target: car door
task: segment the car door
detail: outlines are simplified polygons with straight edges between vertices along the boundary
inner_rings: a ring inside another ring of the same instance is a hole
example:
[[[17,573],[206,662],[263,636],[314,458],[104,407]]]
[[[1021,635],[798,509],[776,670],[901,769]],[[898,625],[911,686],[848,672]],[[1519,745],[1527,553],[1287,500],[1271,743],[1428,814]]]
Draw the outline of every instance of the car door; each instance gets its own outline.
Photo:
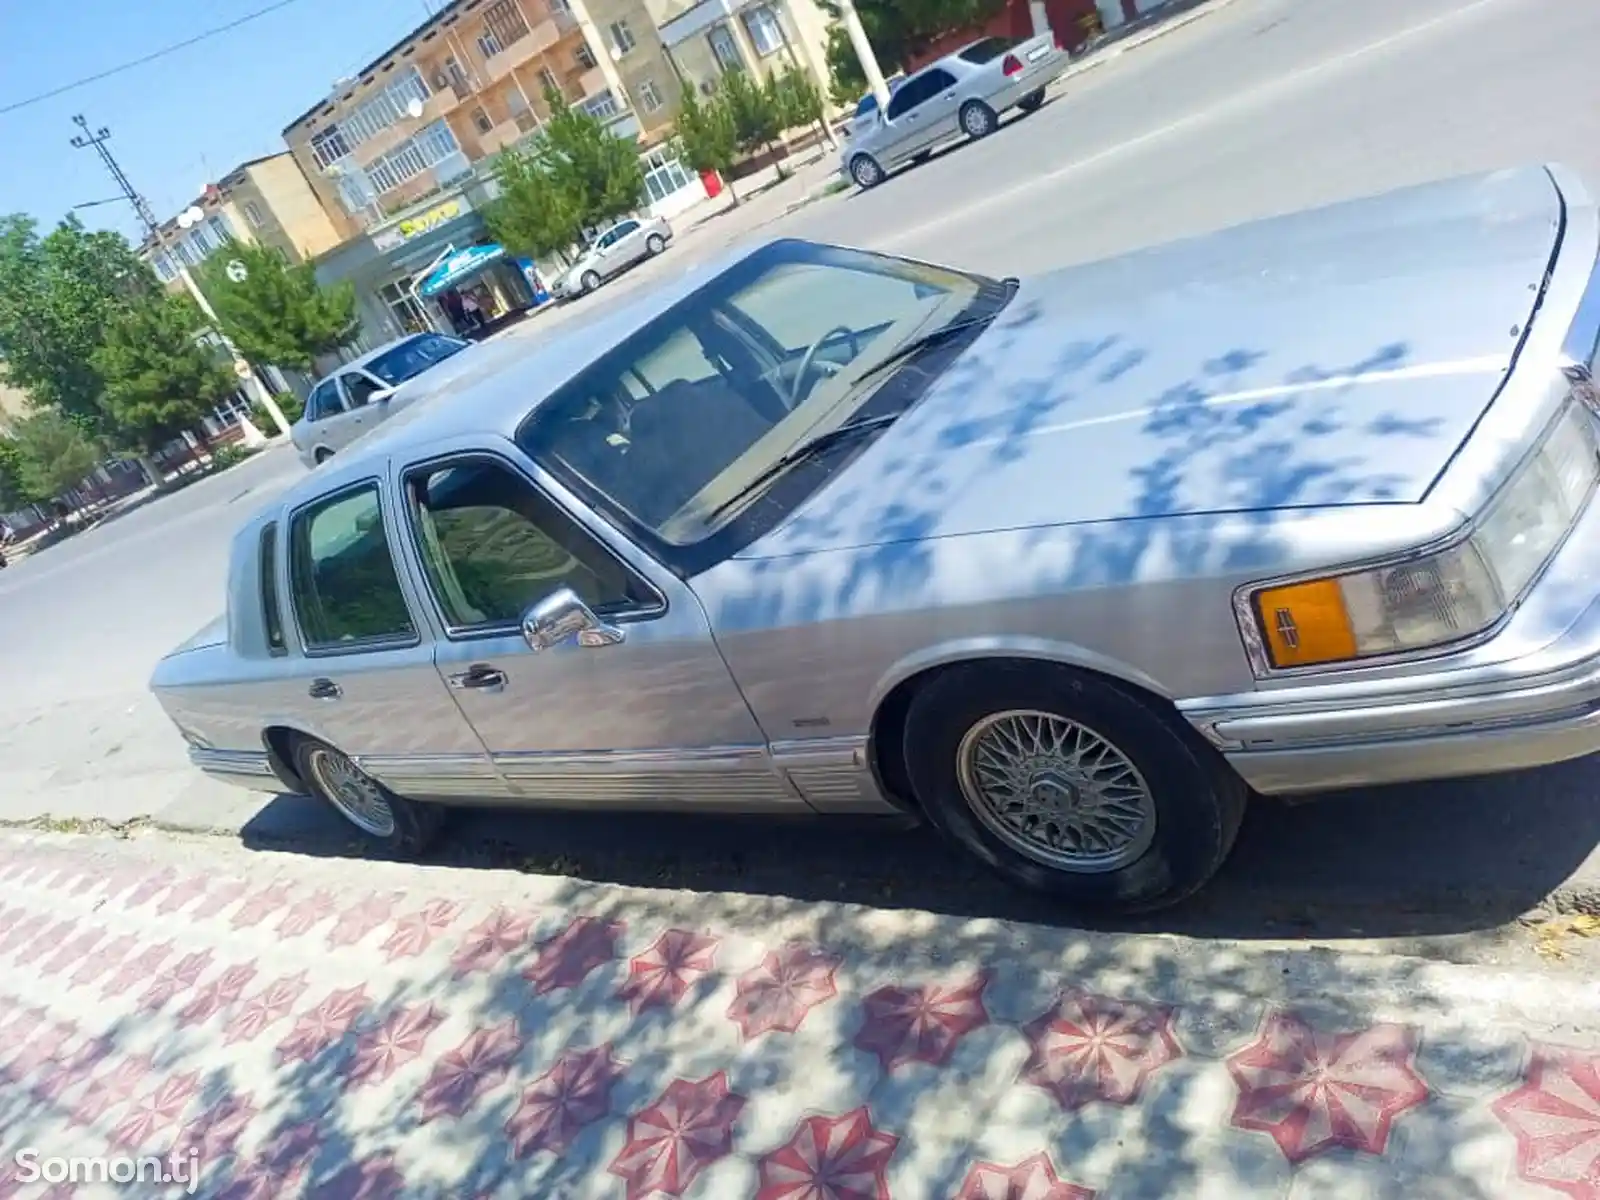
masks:
[[[346,483],[289,511],[277,567],[296,652],[274,688],[278,693],[269,705],[285,723],[321,738],[357,760],[363,768],[402,795],[421,800],[503,796],[508,790],[434,665],[432,631],[409,574],[398,569],[393,552],[399,530],[383,477],[375,474]]]
[[[889,140],[888,156],[893,164],[901,163],[930,148],[954,129],[954,75],[940,67],[932,67],[910,78],[893,96],[887,111]]]
[[[345,411],[341,424],[342,444],[348,444],[366,432],[369,428],[383,419],[384,413],[383,406],[372,401],[372,397],[384,386],[375,379],[359,369],[347,369],[339,374],[336,381]]]
[[[305,410],[308,424],[311,428],[311,439],[314,446],[335,450],[341,447],[347,439],[341,436],[342,421],[345,415],[344,401],[334,378],[327,378],[315,385],[308,397]]]
[[[619,224],[614,231],[617,237],[610,254],[617,262],[616,270],[621,270],[636,263],[647,256],[646,241],[640,221],[630,219]]]
[[[501,449],[464,448],[415,463],[402,474],[412,568],[446,634],[435,651],[439,670],[509,786],[530,805],[611,805],[699,809],[767,807],[804,810],[799,794],[772,768],[765,740],[713,641],[706,617],[689,588],[587,514],[581,519],[523,454],[506,442]],[[568,634],[535,651],[520,629],[522,615],[532,606],[557,602],[576,596],[595,625],[568,605],[555,623]]]

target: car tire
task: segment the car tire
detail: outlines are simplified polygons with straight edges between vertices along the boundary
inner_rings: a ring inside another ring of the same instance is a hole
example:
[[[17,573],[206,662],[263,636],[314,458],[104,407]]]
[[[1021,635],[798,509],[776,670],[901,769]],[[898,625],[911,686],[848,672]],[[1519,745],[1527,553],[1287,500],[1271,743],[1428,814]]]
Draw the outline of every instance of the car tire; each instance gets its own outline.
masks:
[[[323,447],[318,447],[313,454],[314,465],[320,466],[334,456],[334,451]]]
[[[1213,751],[1151,703],[1101,677],[1048,664],[978,664],[946,670],[914,695],[907,712],[903,741],[908,781],[929,823],[1012,883],[1057,897],[1073,906],[1105,913],[1138,913],[1168,907],[1195,893],[1216,873],[1233,847],[1250,794],[1242,779]],[[1015,788],[1013,771],[1022,772],[1029,810],[1005,812],[995,797]],[[1057,743],[1053,753],[1032,740],[1012,740],[1030,722]],[[1086,798],[1102,805],[1085,809]]]
[[[1036,111],[1043,106],[1046,96],[1046,91],[1042,87],[1021,98],[1017,103],[1017,107],[1027,114]]]
[[[661,234],[651,234],[647,239],[646,243],[647,251],[651,257],[658,255],[664,251],[666,243]]]
[[[881,183],[886,176],[882,166],[872,156],[865,154],[857,154],[850,162],[850,174],[857,185],[865,191]]]
[[[992,134],[998,126],[998,117],[993,108],[980,100],[969,100],[960,108],[959,119],[961,128],[973,141]]]
[[[591,292],[597,289],[600,285],[600,278],[596,272],[589,271],[584,273],[581,279],[582,288],[585,293]]]
[[[305,736],[296,739],[292,755],[294,771],[312,794],[323,801],[371,843],[398,857],[415,858],[427,850],[443,827],[447,813],[443,808],[402,798],[361,770],[348,756],[318,739]]]

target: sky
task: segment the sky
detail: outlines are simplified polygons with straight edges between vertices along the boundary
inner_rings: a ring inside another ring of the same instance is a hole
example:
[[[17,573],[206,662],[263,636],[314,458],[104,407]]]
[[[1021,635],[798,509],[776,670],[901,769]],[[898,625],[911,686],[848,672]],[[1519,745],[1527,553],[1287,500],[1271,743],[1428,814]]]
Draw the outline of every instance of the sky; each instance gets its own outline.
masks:
[[[93,149],[72,149],[73,114],[86,115],[91,129],[110,128],[109,148],[160,219],[170,217],[242,162],[284,150],[281,129],[330,93],[336,80],[360,69],[441,6],[438,0],[289,0],[286,6],[237,28],[130,71],[0,115],[0,213],[25,212],[51,227],[75,205],[116,196],[118,190]],[[0,0],[0,108],[145,55],[266,7],[270,0],[73,0]],[[129,205],[120,202],[81,209],[77,215],[89,227],[114,229],[133,237],[139,229]]]

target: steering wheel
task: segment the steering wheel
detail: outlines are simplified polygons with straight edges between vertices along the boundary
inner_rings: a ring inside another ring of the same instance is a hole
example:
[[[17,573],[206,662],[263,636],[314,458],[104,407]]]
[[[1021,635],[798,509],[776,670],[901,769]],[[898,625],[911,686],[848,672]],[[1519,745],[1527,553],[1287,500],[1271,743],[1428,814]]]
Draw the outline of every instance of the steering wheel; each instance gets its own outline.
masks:
[[[856,331],[850,327],[839,325],[827,330],[808,347],[801,359],[799,368],[794,377],[788,400],[791,411],[800,403],[801,391],[812,368],[814,359],[826,342],[837,334],[843,334],[848,338],[853,358],[860,355],[860,345]]]

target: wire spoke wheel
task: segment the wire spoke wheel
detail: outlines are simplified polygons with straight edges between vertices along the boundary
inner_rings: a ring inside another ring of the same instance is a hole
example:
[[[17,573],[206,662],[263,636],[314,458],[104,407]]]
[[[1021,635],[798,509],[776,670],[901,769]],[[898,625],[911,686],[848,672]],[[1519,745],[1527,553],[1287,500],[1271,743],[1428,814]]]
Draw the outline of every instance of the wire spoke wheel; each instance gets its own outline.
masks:
[[[957,778],[966,803],[990,831],[1019,852],[1044,865],[1067,872],[1087,874],[1116,871],[1137,859],[1151,846],[1156,830],[1155,802],[1148,784],[1129,758],[1105,737],[1076,721],[1040,710],[1012,710],[992,714],[971,726],[957,748]]]
[[[319,747],[312,752],[309,765],[322,793],[344,817],[363,831],[380,838],[390,838],[396,831],[395,815],[383,787],[357,767],[347,756],[327,748]]]

